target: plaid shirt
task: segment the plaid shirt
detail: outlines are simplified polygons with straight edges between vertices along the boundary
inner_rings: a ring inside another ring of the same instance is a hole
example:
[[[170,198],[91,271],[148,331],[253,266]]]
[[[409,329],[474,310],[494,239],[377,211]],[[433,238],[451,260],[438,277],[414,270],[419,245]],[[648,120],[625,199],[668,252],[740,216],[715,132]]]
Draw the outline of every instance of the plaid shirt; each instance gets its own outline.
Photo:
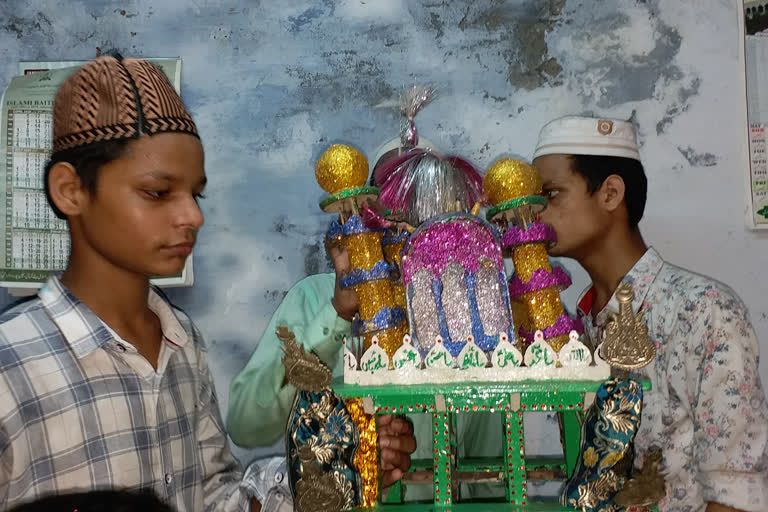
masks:
[[[0,315],[0,509],[4,510],[20,502],[59,491],[111,488],[151,489],[179,511],[247,510],[254,490],[242,476],[230,452],[207,363],[207,353],[200,334],[185,314],[173,308],[152,289],[148,304],[161,321],[163,339],[157,370],[130,344],[119,337],[65,288],[58,278],[51,277],[35,299],[21,304]]]

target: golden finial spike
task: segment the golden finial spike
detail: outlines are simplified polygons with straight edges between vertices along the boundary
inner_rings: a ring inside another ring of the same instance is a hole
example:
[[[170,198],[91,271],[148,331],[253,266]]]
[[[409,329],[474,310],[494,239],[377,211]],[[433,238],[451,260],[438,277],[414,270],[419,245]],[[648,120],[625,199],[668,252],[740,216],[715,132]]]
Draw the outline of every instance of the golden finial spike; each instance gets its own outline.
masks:
[[[283,343],[282,349],[284,353],[282,360],[286,373],[287,380],[299,390],[318,393],[330,387],[332,379],[332,372],[320,360],[316,355],[306,352],[304,348],[297,343],[294,333],[285,326],[279,326],[276,331],[277,336]]]
[[[623,282],[618,288],[615,295],[619,303],[619,313],[610,312],[610,318],[605,328],[605,339],[600,348],[600,356],[610,365],[616,368],[627,371],[642,368],[651,362],[656,354],[656,350],[648,335],[648,328],[642,320],[642,312],[635,315],[632,310],[632,304],[634,293],[631,286]]]

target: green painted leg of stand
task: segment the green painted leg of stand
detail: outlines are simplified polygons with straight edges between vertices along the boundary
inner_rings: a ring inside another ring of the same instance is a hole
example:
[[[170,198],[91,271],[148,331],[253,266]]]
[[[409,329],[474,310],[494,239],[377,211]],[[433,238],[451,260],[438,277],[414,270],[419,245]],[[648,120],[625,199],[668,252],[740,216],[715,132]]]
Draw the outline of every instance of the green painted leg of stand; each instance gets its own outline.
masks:
[[[385,498],[380,501],[386,504],[402,504],[404,500],[404,492],[403,485],[401,481],[396,481],[388,490],[388,492]]]
[[[452,503],[451,475],[451,434],[452,420],[447,413],[433,413],[433,443],[434,461],[433,474],[434,502],[436,506],[443,505],[447,505]]]
[[[563,449],[566,462],[566,469],[568,479],[572,476],[579,454],[581,441],[580,436],[581,427],[576,411],[568,411],[561,413],[563,429]]]
[[[524,436],[523,415],[521,411],[516,412],[506,412],[503,417],[504,439],[504,450],[506,458],[506,494],[507,500],[510,504],[527,506],[527,475],[524,444]]]

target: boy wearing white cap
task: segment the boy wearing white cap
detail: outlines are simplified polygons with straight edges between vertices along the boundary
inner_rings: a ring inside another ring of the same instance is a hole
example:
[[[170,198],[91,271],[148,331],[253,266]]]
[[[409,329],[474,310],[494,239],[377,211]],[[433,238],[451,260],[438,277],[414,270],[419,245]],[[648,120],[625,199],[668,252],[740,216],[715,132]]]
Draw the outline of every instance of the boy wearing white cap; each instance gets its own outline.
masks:
[[[632,285],[634,292],[633,310],[641,311],[657,350],[655,361],[638,372],[651,380],[653,388],[644,398],[642,422],[635,441],[639,466],[651,448],[662,449],[666,495],[659,505],[660,511],[713,512],[736,510],[768,511],[768,471],[765,451],[768,444],[768,408],[758,372],[758,343],[744,304],[732,290],[722,283],[666,263],[654,249],[647,247],[637,226],[645,208],[647,181],[639,155],[635,128],[630,122],[586,117],[564,117],[551,122],[542,129],[532,162],[541,172],[544,194],[550,202],[540,219],[555,229],[558,241],[550,250],[550,255],[574,258],[586,269],[593,283],[579,300],[578,311],[592,340],[608,320],[609,310],[618,310],[614,292],[622,281]]]

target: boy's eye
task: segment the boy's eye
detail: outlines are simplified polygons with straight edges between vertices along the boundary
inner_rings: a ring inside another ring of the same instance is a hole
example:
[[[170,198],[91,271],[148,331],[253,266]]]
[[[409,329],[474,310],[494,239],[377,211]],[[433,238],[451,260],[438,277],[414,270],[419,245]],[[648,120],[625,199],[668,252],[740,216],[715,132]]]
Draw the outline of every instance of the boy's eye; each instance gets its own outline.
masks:
[[[159,199],[163,197],[169,193],[169,191],[167,190],[157,190],[147,189],[143,191],[149,196],[154,199]]]
[[[543,191],[543,195],[548,199],[553,199],[559,192],[558,190],[554,189],[548,189]]]
[[[195,193],[197,194],[193,194],[193,196],[196,201],[201,199],[205,199],[207,197],[202,193]]]

